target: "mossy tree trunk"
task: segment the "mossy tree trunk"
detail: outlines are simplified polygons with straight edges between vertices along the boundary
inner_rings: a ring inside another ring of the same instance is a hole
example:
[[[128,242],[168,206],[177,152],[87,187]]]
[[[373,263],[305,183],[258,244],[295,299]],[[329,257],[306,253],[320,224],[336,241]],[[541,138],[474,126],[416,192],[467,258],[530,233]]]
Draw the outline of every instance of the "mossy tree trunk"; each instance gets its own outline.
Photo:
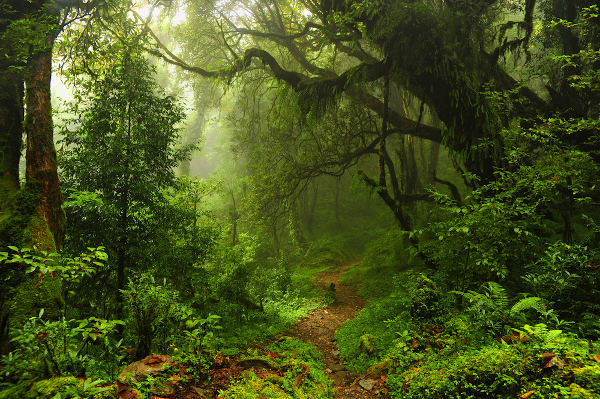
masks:
[[[28,62],[26,76],[26,119],[25,128],[27,136],[26,157],[26,184],[39,193],[39,201],[37,213],[45,222],[46,228],[41,224],[32,226],[33,242],[43,249],[50,250],[60,248],[64,235],[65,216],[61,207],[62,201],[57,169],[57,157],[54,145],[52,115],[50,87],[52,68],[52,48],[56,36],[50,35],[47,39],[47,49],[33,54]]]
[[[0,46],[8,55],[0,71],[0,246],[13,245],[49,251],[60,249],[64,233],[65,217],[61,207],[62,201],[57,172],[57,159],[54,145],[50,88],[52,68],[52,51],[55,39],[59,31],[58,15],[50,15],[46,13],[48,3],[44,0],[33,2],[15,2],[11,21],[30,19],[40,30],[33,30],[29,36],[20,39],[19,44],[0,42]],[[9,336],[9,326],[20,326],[41,308],[45,308],[47,317],[58,317],[61,306],[61,280],[52,278],[46,279],[41,285],[37,276],[33,279],[26,277],[20,267],[6,271],[14,274],[11,285],[2,287],[5,293],[1,299],[2,307],[0,317],[0,337],[3,352],[9,349],[5,344]],[[26,133],[26,184],[21,188],[19,180],[19,166],[24,132]],[[18,48],[27,48],[30,52],[27,58],[11,57],[11,49]],[[10,22],[2,30],[8,29]]]

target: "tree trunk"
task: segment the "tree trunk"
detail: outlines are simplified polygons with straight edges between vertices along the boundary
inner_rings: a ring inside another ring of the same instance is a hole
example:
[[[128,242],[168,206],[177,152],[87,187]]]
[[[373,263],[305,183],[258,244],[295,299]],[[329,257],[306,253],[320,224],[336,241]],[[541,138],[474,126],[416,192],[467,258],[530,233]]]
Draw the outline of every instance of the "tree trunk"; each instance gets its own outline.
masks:
[[[62,195],[60,190],[57,169],[57,157],[54,145],[50,88],[52,65],[52,48],[55,37],[51,36],[47,40],[47,50],[34,53],[28,62],[25,81],[26,87],[26,109],[25,128],[27,136],[26,159],[26,177],[27,185],[33,188],[39,195],[38,214],[45,223],[34,221],[32,225],[33,239],[40,249],[53,250],[61,247],[64,235],[65,215],[61,207],[62,201]]]
[[[299,217],[298,213],[297,204],[295,200],[287,200],[288,221],[288,225],[291,237],[293,242],[297,245],[302,248],[306,248],[307,244],[306,238],[304,236],[301,225],[299,221]]]
[[[21,154],[23,127],[23,101],[24,91],[23,80],[21,74],[7,68],[0,71],[0,204],[3,204],[6,199],[6,193],[15,190],[19,188],[19,165]]]
[[[309,234],[311,238],[314,238],[314,226],[315,216],[318,200],[318,185],[316,181],[313,181],[313,187],[312,198],[309,202],[308,207],[306,219],[306,227]]]
[[[337,228],[341,227],[340,208],[339,198],[340,192],[340,184],[341,177],[335,177],[336,181],[335,182],[334,206],[335,217]]]

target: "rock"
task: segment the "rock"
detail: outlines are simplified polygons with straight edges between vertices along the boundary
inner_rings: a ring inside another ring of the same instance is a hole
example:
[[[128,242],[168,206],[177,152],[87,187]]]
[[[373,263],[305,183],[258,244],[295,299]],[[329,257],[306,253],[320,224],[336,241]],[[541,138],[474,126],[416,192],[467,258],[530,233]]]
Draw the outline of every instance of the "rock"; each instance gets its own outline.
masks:
[[[339,371],[332,374],[332,378],[334,382],[334,386],[341,386],[350,385],[353,381],[356,376],[356,374],[351,371],[344,370],[346,371]]]
[[[366,379],[362,379],[358,381],[358,385],[360,386],[364,389],[368,391],[372,390],[375,385],[375,382],[371,380]]]
[[[339,357],[340,353],[340,351],[338,350],[335,350],[331,351],[331,354],[335,357]]]
[[[164,364],[165,365],[173,362],[173,358],[165,355],[156,355],[152,354],[143,359],[130,364],[121,371],[119,375],[119,380],[124,383],[126,383],[130,380],[133,382],[140,382],[146,379],[147,375],[158,375],[162,373]]]
[[[345,370],[345,367],[343,365],[337,364],[335,364],[331,366],[331,368],[334,372],[343,371]]]

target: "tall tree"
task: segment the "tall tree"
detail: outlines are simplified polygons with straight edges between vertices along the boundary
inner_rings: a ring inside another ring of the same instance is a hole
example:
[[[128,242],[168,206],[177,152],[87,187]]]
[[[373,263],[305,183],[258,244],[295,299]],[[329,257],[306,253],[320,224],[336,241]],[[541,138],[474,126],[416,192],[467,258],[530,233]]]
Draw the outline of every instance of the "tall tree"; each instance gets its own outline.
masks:
[[[79,116],[79,126],[74,130],[66,129],[64,142],[66,147],[62,164],[65,183],[71,189],[95,193],[100,197],[104,206],[98,209],[103,213],[101,219],[91,219],[86,215],[73,215],[73,224],[84,232],[86,239],[103,243],[115,256],[116,287],[115,291],[117,307],[121,302],[121,290],[125,288],[127,269],[139,263],[135,255],[145,239],[151,240],[152,218],[165,206],[164,189],[175,185],[174,169],[181,160],[188,157],[192,147],[174,148],[180,136],[177,124],[183,120],[183,111],[174,98],[166,95],[153,81],[154,73],[142,56],[130,48],[122,48],[115,63],[109,66],[103,77],[91,84],[91,103],[89,107],[75,110]]]

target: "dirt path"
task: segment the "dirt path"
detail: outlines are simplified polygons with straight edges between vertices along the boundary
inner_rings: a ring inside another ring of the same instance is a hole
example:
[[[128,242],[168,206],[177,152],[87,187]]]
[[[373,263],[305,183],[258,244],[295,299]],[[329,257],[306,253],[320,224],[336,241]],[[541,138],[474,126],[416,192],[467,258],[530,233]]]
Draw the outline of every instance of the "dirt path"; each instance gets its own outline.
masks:
[[[327,367],[326,371],[332,379],[336,399],[373,398],[377,397],[372,380],[361,379],[357,373],[345,369],[339,356],[340,352],[335,343],[335,333],[342,323],[355,317],[359,310],[363,308],[365,303],[364,299],[358,295],[356,288],[340,284],[338,279],[347,269],[356,263],[352,263],[323,273],[318,278],[318,284],[324,289],[329,289],[332,283],[335,284],[335,302],[327,308],[316,309],[303,318],[286,334],[310,343],[316,346],[322,354]]]

